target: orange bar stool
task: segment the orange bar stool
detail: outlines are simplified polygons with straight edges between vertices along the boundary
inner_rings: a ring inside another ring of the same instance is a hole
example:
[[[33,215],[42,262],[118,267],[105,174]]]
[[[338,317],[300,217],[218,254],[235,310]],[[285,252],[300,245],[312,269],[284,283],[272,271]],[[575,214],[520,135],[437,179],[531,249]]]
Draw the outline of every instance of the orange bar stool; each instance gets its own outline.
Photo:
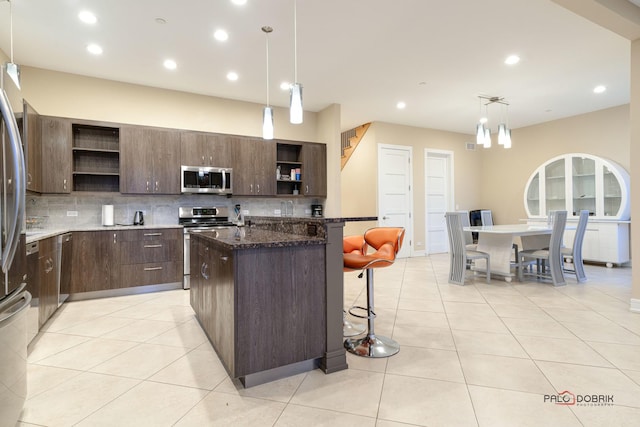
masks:
[[[390,266],[394,263],[396,256],[402,245],[405,232],[404,228],[392,227],[376,227],[366,231],[364,235],[364,241],[376,251],[370,254],[362,253],[344,253],[344,267],[345,271],[366,270],[367,276],[367,307],[354,306],[348,311],[353,316],[367,319],[368,328],[366,336],[357,339],[351,338],[345,340],[344,345],[347,351],[359,356],[375,358],[389,357],[399,352],[399,344],[389,338],[375,335],[374,326],[374,320],[376,316],[374,310],[374,303],[373,272],[375,268],[382,268]],[[354,313],[353,310],[366,310],[366,316]]]
[[[368,248],[368,246],[364,239],[364,236],[358,235],[354,235],[352,236],[347,236],[343,238],[343,254],[353,254],[366,255]],[[362,335],[366,330],[366,326],[362,324],[355,324],[349,321],[346,317],[346,311],[343,310],[343,337],[352,337]],[[342,271],[354,271],[345,266]]]

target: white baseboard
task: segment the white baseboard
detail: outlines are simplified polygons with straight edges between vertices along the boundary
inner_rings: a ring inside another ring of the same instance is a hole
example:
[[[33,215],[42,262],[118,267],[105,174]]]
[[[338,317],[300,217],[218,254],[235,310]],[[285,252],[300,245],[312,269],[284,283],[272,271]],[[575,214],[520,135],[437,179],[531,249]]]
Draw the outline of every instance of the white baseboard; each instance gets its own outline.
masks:
[[[640,313],[640,299],[631,299],[630,302],[630,309],[632,312],[636,312]]]
[[[425,250],[420,250],[422,251],[414,251],[411,256],[412,257],[422,257],[426,256],[426,254]]]

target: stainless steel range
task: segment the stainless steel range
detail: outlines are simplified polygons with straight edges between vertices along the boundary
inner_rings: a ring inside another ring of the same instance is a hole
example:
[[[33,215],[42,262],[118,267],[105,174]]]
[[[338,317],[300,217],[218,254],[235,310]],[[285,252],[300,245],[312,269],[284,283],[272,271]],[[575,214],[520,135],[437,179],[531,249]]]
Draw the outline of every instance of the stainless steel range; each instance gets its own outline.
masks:
[[[183,285],[184,289],[190,289],[190,233],[206,231],[210,231],[215,229],[226,228],[234,224],[229,219],[227,207],[179,207],[179,224],[184,226],[184,278]]]

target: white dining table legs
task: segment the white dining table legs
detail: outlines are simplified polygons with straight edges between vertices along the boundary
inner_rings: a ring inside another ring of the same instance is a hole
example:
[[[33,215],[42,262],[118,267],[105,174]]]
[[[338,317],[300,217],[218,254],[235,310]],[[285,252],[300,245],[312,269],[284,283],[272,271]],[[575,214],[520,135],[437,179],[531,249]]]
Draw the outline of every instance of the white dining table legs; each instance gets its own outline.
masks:
[[[512,278],[511,267],[511,258],[513,251],[512,247],[513,241],[513,235],[506,233],[502,234],[498,233],[481,233],[479,237],[477,249],[479,251],[489,253],[491,262],[491,274],[497,274],[505,277],[506,282],[511,282]],[[476,260],[479,269],[484,269],[484,260]]]

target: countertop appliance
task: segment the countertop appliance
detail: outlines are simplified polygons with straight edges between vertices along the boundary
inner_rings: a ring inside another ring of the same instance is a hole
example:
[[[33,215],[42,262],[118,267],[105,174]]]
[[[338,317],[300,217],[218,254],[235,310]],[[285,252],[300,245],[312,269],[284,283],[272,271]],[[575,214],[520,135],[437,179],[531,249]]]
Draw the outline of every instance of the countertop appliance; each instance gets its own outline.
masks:
[[[186,166],[181,166],[181,189],[182,193],[198,193],[219,194],[228,195],[232,194],[232,168],[208,167]]]
[[[184,226],[184,272],[183,289],[190,289],[190,233],[196,232],[209,231],[217,229],[230,227],[234,224],[229,220],[228,207],[179,207],[179,224]]]
[[[27,313],[31,298],[30,292],[26,291],[26,262],[25,235],[22,231],[25,223],[25,165],[21,139],[15,116],[4,88],[4,66],[0,81],[0,108],[1,112],[0,135],[4,157],[2,164],[0,164],[2,184],[0,188],[0,224],[1,230],[0,261],[2,272],[2,283],[0,287],[0,406],[2,414],[0,418],[0,426],[15,426],[23,407],[26,398],[27,336]]]
[[[323,206],[320,204],[312,204],[311,206],[312,216],[315,217],[322,217],[323,215]]]
[[[133,224],[134,225],[144,225],[144,218],[143,211],[136,211],[134,215]]]

